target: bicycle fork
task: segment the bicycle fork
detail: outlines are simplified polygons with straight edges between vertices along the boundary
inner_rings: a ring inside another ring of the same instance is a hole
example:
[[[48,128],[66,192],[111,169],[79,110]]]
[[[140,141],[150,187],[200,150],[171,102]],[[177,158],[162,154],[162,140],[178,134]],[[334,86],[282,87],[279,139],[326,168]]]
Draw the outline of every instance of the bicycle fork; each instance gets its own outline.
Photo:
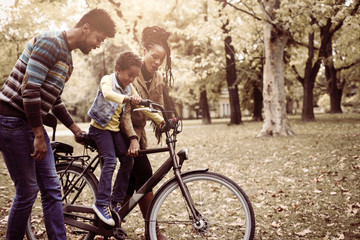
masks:
[[[181,174],[181,166],[179,166],[174,149],[175,149],[175,143],[171,138],[168,132],[166,132],[166,142],[169,148],[170,155],[172,159],[175,178],[179,185],[181,191],[191,212],[194,219],[196,225],[200,224],[199,212],[195,209],[194,203],[191,196],[189,191],[182,179]]]
[[[176,169],[174,170],[175,178],[176,179],[183,196],[184,196],[186,202],[192,214],[195,225],[200,227],[201,223],[200,213],[197,210],[194,203],[190,193],[186,185],[183,181],[181,175],[181,173],[179,169]]]

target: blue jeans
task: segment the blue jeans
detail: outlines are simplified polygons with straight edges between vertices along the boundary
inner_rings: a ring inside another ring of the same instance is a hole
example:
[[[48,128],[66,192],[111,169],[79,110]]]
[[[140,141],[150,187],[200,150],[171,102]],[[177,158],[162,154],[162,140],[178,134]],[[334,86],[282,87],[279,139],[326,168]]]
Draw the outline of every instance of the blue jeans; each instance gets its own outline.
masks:
[[[38,191],[40,190],[44,218],[48,239],[66,239],[66,234],[62,206],[60,183],[56,173],[54,158],[48,136],[44,128],[45,141],[47,145],[47,153],[45,158],[41,161],[36,161],[29,155],[35,151],[33,147],[34,135],[32,129],[28,122],[16,117],[8,117],[0,115],[0,148],[6,165],[15,186],[15,194],[9,216],[7,228],[6,239],[13,240],[23,240],[27,221],[30,215],[33,204],[37,196]]]
[[[120,156],[119,153],[126,153],[128,150],[128,145],[122,136],[121,132],[114,132],[106,130],[102,130],[92,126],[90,126],[89,130],[89,134],[96,144],[98,149],[99,154],[102,156],[104,162],[103,164],[98,187],[98,192],[96,200],[96,205],[110,205],[110,200],[118,202],[123,202],[125,198],[130,176],[131,171],[133,166],[133,158],[128,156]],[[119,157],[120,163],[120,167],[118,171],[114,185],[113,190],[112,196],[110,198],[111,190],[113,173],[114,173],[117,161],[117,156]]]

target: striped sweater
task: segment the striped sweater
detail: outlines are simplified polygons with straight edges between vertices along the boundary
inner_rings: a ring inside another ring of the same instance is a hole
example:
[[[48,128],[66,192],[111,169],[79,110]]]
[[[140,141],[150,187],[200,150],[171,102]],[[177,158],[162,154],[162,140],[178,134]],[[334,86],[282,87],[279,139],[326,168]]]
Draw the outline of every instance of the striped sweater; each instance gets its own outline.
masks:
[[[69,127],[73,121],[64,104],[61,98],[61,94],[63,90],[65,83],[69,78],[73,69],[71,51],[67,44],[65,32],[46,32],[36,36],[28,42],[23,52],[17,61],[11,73],[0,91],[0,100],[6,102],[19,111],[25,113],[27,119],[32,127],[37,127],[42,125],[42,121],[41,117],[45,116],[51,109],[54,114],[65,126]]]

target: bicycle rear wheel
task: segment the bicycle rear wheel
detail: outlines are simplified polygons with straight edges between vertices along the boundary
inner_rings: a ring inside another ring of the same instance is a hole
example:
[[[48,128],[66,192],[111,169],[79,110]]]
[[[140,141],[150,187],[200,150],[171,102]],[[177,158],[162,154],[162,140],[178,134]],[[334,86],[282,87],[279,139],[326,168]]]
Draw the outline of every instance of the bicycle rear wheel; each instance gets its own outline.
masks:
[[[219,174],[208,172],[191,172],[193,173],[184,174],[182,178],[190,193],[197,211],[200,222],[196,224],[175,178],[160,188],[153,200],[147,215],[145,227],[147,239],[156,240],[156,232],[158,227],[168,239],[250,239],[254,239],[255,221],[253,210],[251,204],[243,190],[235,183],[230,179]]]
[[[81,166],[64,164],[59,164],[55,166],[59,177],[63,199],[63,204],[73,204],[83,206],[91,206],[95,201],[97,190],[98,181],[92,173],[87,172],[81,176],[83,169]],[[44,239],[48,239],[43,219],[40,197],[38,199],[34,205],[32,212],[27,224],[26,233],[27,240]],[[92,239],[94,235],[67,225],[66,224],[67,239],[79,238]],[[84,214],[84,217],[88,217],[91,218],[91,215],[88,216]],[[65,192],[66,196],[64,197]]]

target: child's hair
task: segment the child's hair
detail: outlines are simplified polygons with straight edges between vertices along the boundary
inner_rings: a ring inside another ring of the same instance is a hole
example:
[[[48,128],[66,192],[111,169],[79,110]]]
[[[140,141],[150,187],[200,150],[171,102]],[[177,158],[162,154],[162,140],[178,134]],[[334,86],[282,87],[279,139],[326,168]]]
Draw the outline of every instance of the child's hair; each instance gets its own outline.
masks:
[[[117,58],[116,63],[116,67],[119,66],[120,68],[120,70],[125,70],[129,68],[131,67],[129,66],[137,66],[141,68],[142,64],[142,62],[141,58],[132,52],[127,52],[123,53]]]
[[[151,48],[155,45],[159,45],[163,47],[165,49],[166,53],[166,58],[165,77],[166,84],[168,84],[171,86],[173,82],[173,78],[171,64],[171,52],[167,41],[170,34],[169,32],[162,28],[157,26],[153,26],[151,27],[147,27],[143,29],[142,36],[142,43],[145,49],[149,49]]]
[[[106,10],[95,8],[84,15],[76,25],[75,28],[80,27],[87,23],[91,26],[92,30],[102,32],[108,37],[113,38],[115,35],[115,28],[116,26],[114,22]]]

